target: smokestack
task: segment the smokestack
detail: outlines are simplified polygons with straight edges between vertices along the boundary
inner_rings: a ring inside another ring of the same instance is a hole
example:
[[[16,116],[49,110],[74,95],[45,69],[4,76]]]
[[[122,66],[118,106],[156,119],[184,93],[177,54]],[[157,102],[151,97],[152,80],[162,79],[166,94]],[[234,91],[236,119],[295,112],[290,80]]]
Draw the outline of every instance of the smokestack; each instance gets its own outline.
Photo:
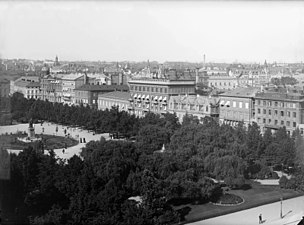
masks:
[[[204,59],[204,62],[203,60],[204,66],[205,68],[206,59],[206,55],[204,53],[204,57],[203,55]]]

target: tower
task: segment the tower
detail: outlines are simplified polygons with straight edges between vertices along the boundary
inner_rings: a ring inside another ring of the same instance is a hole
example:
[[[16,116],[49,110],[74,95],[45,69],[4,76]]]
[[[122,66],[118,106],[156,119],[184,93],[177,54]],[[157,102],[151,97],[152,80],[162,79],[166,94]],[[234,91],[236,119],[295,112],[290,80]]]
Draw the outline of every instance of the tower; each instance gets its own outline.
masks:
[[[59,65],[58,56],[56,54],[55,61],[55,66],[58,66]]]

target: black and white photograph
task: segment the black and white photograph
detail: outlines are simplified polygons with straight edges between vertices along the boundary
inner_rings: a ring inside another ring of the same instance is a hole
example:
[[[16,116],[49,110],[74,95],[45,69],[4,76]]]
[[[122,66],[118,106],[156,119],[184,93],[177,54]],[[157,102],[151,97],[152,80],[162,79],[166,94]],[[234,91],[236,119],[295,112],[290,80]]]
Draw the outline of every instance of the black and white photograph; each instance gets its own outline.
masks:
[[[2,0],[0,4],[0,225],[256,225],[304,225],[304,1],[200,0],[115,0],[91,1],[73,0]]]

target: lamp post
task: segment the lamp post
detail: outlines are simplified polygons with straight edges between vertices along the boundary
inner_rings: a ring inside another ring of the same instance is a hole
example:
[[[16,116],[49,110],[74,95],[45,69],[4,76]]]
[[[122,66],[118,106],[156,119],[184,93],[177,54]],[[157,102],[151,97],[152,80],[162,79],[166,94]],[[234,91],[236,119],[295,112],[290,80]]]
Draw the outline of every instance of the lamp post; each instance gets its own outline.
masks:
[[[280,200],[280,206],[281,204],[280,211],[280,218],[283,218],[282,211],[282,205],[283,197],[281,197]]]

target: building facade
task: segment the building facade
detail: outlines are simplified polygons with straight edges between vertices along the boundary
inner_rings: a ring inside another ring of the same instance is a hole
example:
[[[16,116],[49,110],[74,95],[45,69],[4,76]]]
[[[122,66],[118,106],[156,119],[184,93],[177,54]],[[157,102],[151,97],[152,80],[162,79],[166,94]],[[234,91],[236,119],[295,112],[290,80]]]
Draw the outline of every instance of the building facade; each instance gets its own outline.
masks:
[[[295,129],[299,128],[303,135],[304,121],[304,95],[299,93],[283,93],[270,91],[257,93],[256,98],[255,104],[256,112],[256,120],[261,129],[263,133],[267,128],[272,130],[274,132],[281,127],[285,126],[288,133],[291,134]]]
[[[126,85],[84,85],[75,89],[75,104],[81,104],[88,105],[92,107],[99,108],[98,105],[98,96],[105,93],[117,91],[118,92],[124,92],[124,94],[129,91],[129,87]]]
[[[195,94],[195,77],[186,77],[178,79],[175,75],[171,76],[158,75],[157,77],[139,77],[133,78],[129,80],[130,94],[131,92],[129,111],[133,113],[138,116],[143,116],[149,111],[160,114],[167,113],[168,111],[168,102],[171,96],[184,95],[189,94],[187,95]]]
[[[220,94],[220,123],[227,123],[231,125],[236,125],[240,122],[244,122],[245,126],[255,121],[255,95],[260,89],[252,87],[246,88],[239,88]]]
[[[40,83],[38,82],[30,82],[30,83],[26,85],[26,96],[24,96],[28,99],[41,99],[41,94]]]
[[[78,88],[86,83],[86,75],[84,74],[75,73],[77,74],[73,74],[65,75],[61,77],[62,83],[62,102],[65,104],[71,105],[75,103],[75,89]]]
[[[180,122],[182,122],[183,118],[186,114],[190,114],[196,117],[200,120],[205,117],[207,116],[212,117],[218,120],[219,114],[219,99],[218,97],[206,96],[192,95],[190,96],[186,95],[182,96],[178,95],[180,96],[171,96],[169,100],[169,112],[171,113],[175,113],[179,119]]]
[[[98,109],[101,110],[111,109],[113,106],[117,106],[119,110],[120,111],[124,111],[128,112],[129,102],[129,100],[131,96],[129,92],[113,91],[115,92],[103,93],[99,93],[98,96]]]
[[[45,76],[41,78],[41,99],[45,101],[46,100],[50,101],[51,102],[61,102],[62,92],[62,80],[51,76]]]

